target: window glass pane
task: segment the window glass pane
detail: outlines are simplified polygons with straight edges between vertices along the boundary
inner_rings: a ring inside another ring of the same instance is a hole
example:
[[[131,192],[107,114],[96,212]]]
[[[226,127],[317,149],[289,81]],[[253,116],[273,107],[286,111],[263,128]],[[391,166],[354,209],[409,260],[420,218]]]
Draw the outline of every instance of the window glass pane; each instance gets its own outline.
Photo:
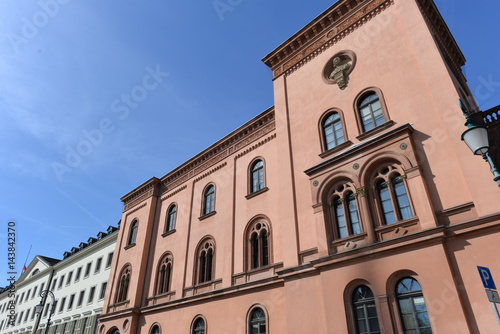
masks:
[[[396,288],[396,292],[398,296],[398,301],[403,327],[406,333],[432,333],[430,322],[420,284],[414,279],[410,277],[403,278],[405,279],[400,280]]]
[[[207,214],[213,211],[214,209],[214,202],[215,190],[214,186],[210,186],[206,189],[205,193],[204,210],[204,214]]]
[[[252,268],[258,268],[259,266],[259,244],[258,235],[257,233],[253,233],[251,237],[252,251]]]
[[[421,312],[423,313],[418,313],[417,316],[418,326],[421,327],[430,327],[430,321],[427,312]]]
[[[333,148],[338,145],[344,142],[344,138],[340,116],[337,114],[333,114],[327,118],[323,124],[323,133],[325,144],[327,150]]]
[[[262,242],[262,264],[263,266],[267,266],[269,263],[269,251],[268,240],[267,231],[263,230],[261,238]]]
[[[366,322],[364,319],[358,319],[358,323],[357,321],[358,327],[358,332],[361,334],[368,333],[368,330]]]
[[[373,292],[366,285],[362,285],[357,287],[353,293],[353,301],[357,327],[357,333],[363,334],[367,333],[371,334],[375,334],[380,333],[378,320]]]
[[[413,314],[408,314],[406,315],[402,315],[403,325],[403,326],[405,330],[416,329],[416,324],[413,317]]]
[[[370,331],[371,334],[381,333],[380,332],[380,330],[378,320],[377,318],[371,318],[373,319],[369,319]]]
[[[367,314],[369,318],[372,318],[377,316],[376,308],[374,302],[370,304],[366,304]]]
[[[411,218],[413,216],[410,205],[403,179],[399,176],[395,178],[393,178],[394,186],[394,190],[396,195],[396,199],[399,207],[401,218],[403,220]]]
[[[250,318],[250,324],[249,322],[250,332],[253,334],[265,334],[266,332],[266,321],[265,314],[263,310],[259,308],[256,308],[256,309],[252,311]]]
[[[384,216],[385,224],[389,225],[390,224],[394,223],[396,221],[394,211],[391,200],[389,190],[386,183],[385,182],[381,182],[378,186],[378,190],[380,202],[381,202],[382,210]]]
[[[400,305],[400,309],[402,314],[407,314],[412,312],[412,305],[410,299],[402,299],[399,301]]]
[[[337,228],[339,236],[339,238],[344,238],[348,236],[346,223],[343,205],[341,199],[339,198],[335,201],[334,206],[335,216],[337,224]]]
[[[355,235],[361,233],[357,206],[356,204],[356,200],[353,194],[351,193],[347,198],[347,204],[349,212],[349,216],[351,225],[352,233]]]
[[[330,126],[324,130],[326,149],[330,149],[334,147],[335,145],[335,140],[333,128]]]
[[[258,174],[258,178],[259,184],[258,182],[259,190],[264,188],[264,171],[263,167],[259,169]]]
[[[372,92],[369,96],[365,97],[359,104],[358,107],[362,122],[364,131],[368,131],[376,127],[385,123],[385,119],[379,98],[376,94]]]
[[[334,124],[334,129],[335,135],[336,145],[339,145],[343,143],[344,141],[344,137],[342,127],[340,120]]]
[[[176,206],[174,205],[170,208],[168,216],[168,224],[167,231],[170,231],[174,229],[175,228],[176,212]]]

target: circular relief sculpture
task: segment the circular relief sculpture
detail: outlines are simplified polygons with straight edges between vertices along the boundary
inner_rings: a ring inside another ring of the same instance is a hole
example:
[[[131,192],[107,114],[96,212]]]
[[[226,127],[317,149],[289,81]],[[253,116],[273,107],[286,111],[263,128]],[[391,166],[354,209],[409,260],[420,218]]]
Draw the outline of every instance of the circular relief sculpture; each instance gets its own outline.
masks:
[[[324,67],[323,72],[323,77],[324,81],[328,84],[337,84],[340,89],[343,90],[347,87],[349,76],[355,67],[356,57],[355,53],[349,50],[345,50],[340,52],[336,54],[330,59]]]

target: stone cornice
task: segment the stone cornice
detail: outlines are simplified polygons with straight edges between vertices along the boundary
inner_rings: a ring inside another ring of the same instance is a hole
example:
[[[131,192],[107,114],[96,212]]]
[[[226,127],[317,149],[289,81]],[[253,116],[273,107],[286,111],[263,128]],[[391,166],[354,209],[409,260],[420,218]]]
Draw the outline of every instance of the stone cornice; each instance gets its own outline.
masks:
[[[410,136],[414,129],[411,124],[407,123],[400,126],[396,128],[390,130],[378,136],[354,145],[340,152],[334,156],[316,165],[311,167],[303,172],[308,176],[312,176],[328,167],[329,166],[333,165],[346,158],[362,154],[365,151],[372,147],[380,145],[380,143],[404,135]]]
[[[457,44],[449,29],[433,1],[431,0],[417,0],[417,3],[426,21],[434,35],[436,41],[451,63],[455,74],[460,74],[459,78],[463,77],[461,74],[461,68],[465,63],[465,58]]]
[[[126,211],[145,199],[150,197],[155,194],[155,190],[159,189],[160,180],[155,177],[153,177],[138,187],[121,198],[121,200],[124,204],[124,211]]]
[[[160,179],[154,177],[144,183],[121,198],[124,205],[124,211],[128,210],[150,196],[166,195],[162,199],[169,197],[166,193],[168,193],[180,186],[188,180],[195,177],[200,177],[206,173],[208,169],[250,144],[274,131],[275,129],[275,112],[273,106],[203,151],[167,174]],[[225,163],[216,168],[223,168],[227,163]]]
[[[189,179],[198,175],[202,172],[249,144],[267,134],[275,130],[275,120],[274,107],[272,107],[259,115],[213,145],[164,176],[161,180],[162,184],[162,193],[169,191],[183,183]]]
[[[275,78],[283,74],[289,74],[321,53],[327,48],[339,41],[393,3],[393,0],[340,0],[286,41],[263,59],[263,62],[270,67]]]
[[[277,48],[264,58],[263,62],[271,68],[275,79],[283,74],[288,75],[309,61],[371,19],[389,6],[393,4],[395,0],[340,0],[324,12]],[[427,23],[434,34],[437,43],[449,59],[456,73],[461,73],[460,68],[465,64],[465,59],[451,33],[432,0],[416,0]]]

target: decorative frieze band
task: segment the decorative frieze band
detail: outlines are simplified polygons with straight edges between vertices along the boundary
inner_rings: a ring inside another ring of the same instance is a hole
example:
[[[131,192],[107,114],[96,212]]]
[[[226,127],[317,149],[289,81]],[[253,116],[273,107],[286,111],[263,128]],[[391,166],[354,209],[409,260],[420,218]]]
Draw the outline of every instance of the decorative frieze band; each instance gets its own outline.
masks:
[[[225,162],[207,172],[200,176],[195,179],[195,182],[197,182],[202,179],[219,170],[227,165],[227,162]]]
[[[171,192],[170,192],[166,195],[161,198],[161,201],[163,201],[182,191],[186,189],[187,187],[187,185],[183,185],[177,189]]]
[[[356,29],[370,20],[389,6],[395,2],[392,0],[346,0],[339,2],[332,7],[330,12],[326,13],[266,57],[262,60],[273,70],[274,78],[283,74],[288,75],[290,74],[314,58],[328,48],[351,33]]]
[[[265,144],[275,138],[276,138],[276,133],[273,133],[273,134],[269,136],[263,140],[243,151],[236,155],[235,159],[238,159],[254,150],[259,147]]]

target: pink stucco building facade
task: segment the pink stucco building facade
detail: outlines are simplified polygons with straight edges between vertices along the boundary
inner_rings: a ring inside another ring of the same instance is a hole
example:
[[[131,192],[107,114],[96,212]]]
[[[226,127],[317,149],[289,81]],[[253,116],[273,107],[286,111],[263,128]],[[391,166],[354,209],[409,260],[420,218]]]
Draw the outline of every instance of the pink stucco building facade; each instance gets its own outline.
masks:
[[[340,0],[263,59],[273,72],[275,105],[161,178],[152,178],[123,197],[124,210],[99,330],[99,334],[136,333],[498,333],[499,325],[478,274],[477,266],[489,267],[493,276],[500,277],[500,262],[495,258],[500,240],[499,190],[485,162],[472,154],[460,140],[465,120],[456,102],[459,97],[471,112],[479,112],[460,69],[465,60],[432,0]]]

